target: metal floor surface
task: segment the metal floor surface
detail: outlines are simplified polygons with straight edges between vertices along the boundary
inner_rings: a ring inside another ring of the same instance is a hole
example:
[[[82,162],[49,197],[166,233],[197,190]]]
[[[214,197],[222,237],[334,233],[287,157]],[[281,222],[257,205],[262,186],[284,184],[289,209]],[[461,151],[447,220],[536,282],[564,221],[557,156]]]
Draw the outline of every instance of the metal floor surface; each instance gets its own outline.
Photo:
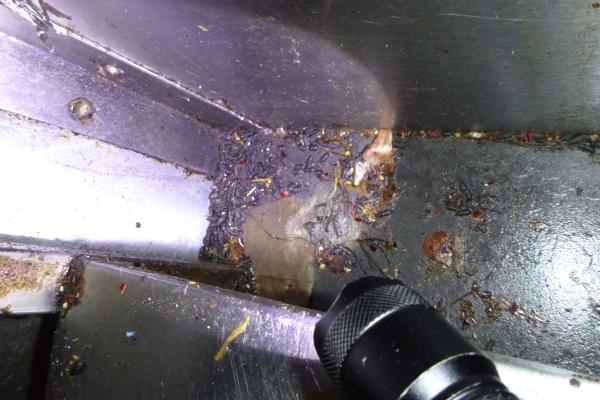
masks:
[[[394,212],[384,224],[393,230],[399,249],[389,254],[391,266],[388,275],[398,277],[421,292],[431,302],[447,313],[449,319],[481,348],[559,366],[590,375],[600,376],[600,343],[597,339],[600,331],[600,215],[597,210],[600,204],[600,165],[582,151],[543,151],[512,145],[471,141],[417,139],[405,143],[396,167],[397,184],[401,189]],[[446,232],[453,240],[454,261],[449,268],[437,268],[423,254],[423,242],[434,232]],[[363,273],[356,270],[346,277],[321,271],[316,276],[311,305],[320,309],[326,307],[343,284]],[[468,211],[463,217],[447,209],[449,194],[462,196],[459,185],[481,204],[471,206],[482,211],[483,217]],[[378,252],[372,254],[383,267],[386,259]]]

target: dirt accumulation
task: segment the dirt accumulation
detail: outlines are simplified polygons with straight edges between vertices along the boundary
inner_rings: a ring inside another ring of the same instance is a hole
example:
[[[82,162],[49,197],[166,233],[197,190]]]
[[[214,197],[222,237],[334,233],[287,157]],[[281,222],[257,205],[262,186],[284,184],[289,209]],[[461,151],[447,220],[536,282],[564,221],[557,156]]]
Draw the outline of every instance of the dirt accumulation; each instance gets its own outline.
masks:
[[[336,128],[332,129],[279,129],[273,132],[232,132],[225,137],[220,147],[219,174],[215,178],[210,200],[209,228],[205,238],[202,256],[214,260],[248,264],[249,255],[258,277],[264,276],[263,283],[273,286],[273,277],[284,292],[300,288],[305,294],[310,291],[310,279],[298,279],[304,274],[310,275],[314,269],[326,269],[334,273],[345,273],[358,264],[355,251],[366,246],[375,251],[393,248],[393,240],[379,222],[391,214],[398,189],[394,180],[394,165],[392,145],[392,132],[388,130],[367,130],[359,131]],[[285,268],[301,270],[286,277]],[[281,298],[275,291],[267,289],[269,297]],[[284,254],[297,254],[283,262]],[[253,284],[247,284],[249,290],[255,289]],[[273,264],[277,264],[277,271],[273,271]]]
[[[201,255],[205,259],[228,262],[244,268],[246,279],[235,288],[298,304],[304,304],[310,294],[315,272],[325,271],[335,274],[347,274],[357,267],[366,274],[399,275],[399,268],[391,263],[388,254],[396,250],[398,244],[384,221],[392,212],[402,184],[395,181],[395,158],[399,156],[408,141],[426,139],[478,141],[483,147],[488,142],[501,142],[547,149],[579,148],[596,157],[600,142],[596,134],[577,134],[470,132],[447,132],[427,130],[394,132],[385,129],[357,130],[337,127],[327,129],[291,128],[251,131],[236,130],[224,133],[220,141],[218,170],[210,196],[209,225]],[[475,272],[464,265],[465,244],[461,234],[435,232],[423,242],[422,273],[427,282],[450,272],[461,280]],[[495,196],[486,190],[495,186],[495,181],[486,182],[484,189],[478,190],[460,179],[450,186],[445,194],[443,209],[459,217],[467,219],[471,230],[483,234],[487,232],[489,214],[498,212]],[[441,209],[430,207],[425,210],[428,218],[440,213]],[[540,223],[531,229],[544,230]]]
[[[43,280],[47,277],[51,275],[58,277],[56,271],[58,264],[52,263],[45,263],[41,261],[25,259],[18,259],[6,256],[0,255],[0,298],[4,297],[10,293],[16,291],[41,289]]]

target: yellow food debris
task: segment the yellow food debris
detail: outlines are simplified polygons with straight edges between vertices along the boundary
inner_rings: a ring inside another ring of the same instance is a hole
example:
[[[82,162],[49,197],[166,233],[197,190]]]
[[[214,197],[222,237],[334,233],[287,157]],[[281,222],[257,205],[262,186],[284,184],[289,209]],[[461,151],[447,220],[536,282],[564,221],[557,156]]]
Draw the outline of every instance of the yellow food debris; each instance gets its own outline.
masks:
[[[198,282],[194,281],[195,280],[190,280],[189,282],[188,280],[188,285],[194,286],[198,285]]]
[[[348,180],[345,182],[346,186],[351,187],[353,186],[353,182],[349,180]]]
[[[485,137],[485,133],[483,132],[476,131],[472,131],[468,133],[468,137],[475,139],[480,139]]]
[[[362,208],[362,213],[365,218],[370,222],[374,222],[376,219],[376,210],[372,205],[368,204]]]
[[[230,334],[226,339],[214,357],[214,360],[218,362],[222,360],[224,356],[228,349],[228,346],[240,335],[245,332],[250,322],[250,318],[248,315],[243,322],[233,330]]]
[[[349,157],[351,156],[351,152],[349,150],[345,150],[343,154],[345,157]]]
[[[269,178],[257,178],[253,179],[253,182],[256,183],[263,183],[267,185],[267,186],[271,184],[272,182],[272,178],[268,177]]]
[[[327,266],[323,263],[321,263],[320,262],[319,267],[320,270],[324,270],[326,267]]]
[[[385,176],[381,174],[379,176],[378,174],[378,178],[380,181],[384,181],[385,180]]]
[[[455,132],[454,135],[455,138],[461,138],[462,136],[461,132]]]

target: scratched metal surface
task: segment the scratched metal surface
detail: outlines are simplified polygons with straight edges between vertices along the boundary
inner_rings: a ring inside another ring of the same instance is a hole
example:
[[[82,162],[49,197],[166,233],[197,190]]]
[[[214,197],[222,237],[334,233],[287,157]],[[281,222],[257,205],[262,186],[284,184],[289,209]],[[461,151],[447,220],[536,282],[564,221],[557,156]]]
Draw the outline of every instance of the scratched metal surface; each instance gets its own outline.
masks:
[[[539,0],[524,2],[452,1],[381,1],[374,5],[360,0],[340,1],[327,0],[284,2],[271,0],[243,1],[206,0],[87,2],[84,7],[79,0],[54,0],[49,2],[58,12],[48,12],[54,21],[67,27],[216,100],[223,99],[239,113],[273,125],[292,123],[314,125],[340,123],[355,126],[392,125],[417,128],[480,129],[595,130],[600,126],[594,113],[599,103],[598,70],[600,8],[594,8],[591,0]]]
[[[153,98],[150,91],[143,88],[151,85],[166,97],[171,96],[186,104],[186,95],[173,93],[161,86],[161,82],[124,65],[99,56],[92,58],[92,53],[86,53],[87,57],[75,58],[82,63],[77,64],[58,55],[60,48],[52,54],[35,35],[32,26],[0,5],[0,110],[13,112],[88,136],[95,138],[204,173],[211,174],[215,172],[216,159],[215,153],[207,143],[214,142],[219,132],[207,125],[197,122],[196,115],[183,113],[177,108],[169,107]],[[85,98],[92,102],[96,110],[92,119],[82,122],[73,118],[69,110],[69,103],[75,98]],[[112,77],[101,76],[99,68],[106,65],[113,65],[122,70],[122,74]],[[54,35],[63,40],[69,40],[69,49],[77,51],[77,41]],[[19,39],[3,32],[22,33],[23,37]],[[57,47],[61,42],[54,40]]]
[[[393,277],[398,267],[399,278],[416,288],[433,304],[439,304],[459,330],[462,326],[460,308],[451,302],[471,290],[473,282],[478,282],[482,289],[515,302],[523,312],[539,316],[543,321],[536,325],[525,321],[526,315],[504,311],[496,322],[489,322],[484,303],[473,294],[465,298],[473,304],[477,322],[465,327],[463,331],[476,345],[502,353],[566,368],[590,375],[600,376],[600,343],[597,339],[600,330],[600,238],[597,233],[600,222],[600,164],[582,151],[540,151],[525,147],[495,143],[485,145],[475,142],[417,139],[405,143],[397,164],[397,182],[401,190],[394,213],[385,224],[393,230],[399,249],[390,254],[391,268],[387,272]],[[473,194],[493,197],[486,214],[487,232],[480,232],[472,215],[460,216],[444,208],[447,194],[454,190],[457,182],[463,182]],[[425,270],[431,261],[423,258],[423,243],[426,237],[436,231],[445,231],[454,238],[454,266],[428,275]],[[321,272],[317,275],[313,295],[313,307],[326,308],[343,284],[362,273],[357,269],[346,277]],[[372,253],[381,266],[387,265],[381,254]]]
[[[66,318],[60,321],[55,337],[47,391],[47,399],[149,399],[172,398],[203,399],[336,399],[313,348],[312,333],[319,314],[258,298],[251,299],[243,295],[206,286],[195,286],[169,277],[123,269],[105,264],[87,263],[85,273],[86,287],[80,305],[70,310]],[[249,316],[250,322],[245,332],[233,341],[223,359],[217,362],[214,357],[227,336]],[[86,367],[79,373],[71,376],[67,373],[73,354],[82,359]],[[121,294],[118,289],[121,282],[126,283],[126,290]],[[134,332],[135,338],[126,338],[126,332]]]
[[[101,263],[87,263],[85,272],[86,288],[80,304],[71,310],[59,323],[52,350],[50,371],[47,389],[47,399],[159,399],[166,398],[189,399],[304,399],[309,400],[342,398],[332,387],[320,364],[313,343],[314,324],[321,315],[317,312],[202,285],[191,286],[187,282],[153,274],[146,274]],[[492,353],[486,353],[496,364],[501,377],[507,386],[523,400],[550,398],[588,399],[597,397],[600,390],[599,383],[568,371]],[[213,358],[225,339],[246,317],[250,317],[246,330],[234,339],[220,362]],[[123,281],[127,286],[122,295],[118,289]],[[75,359],[80,363],[76,369],[68,363]],[[578,385],[569,384],[571,379],[577,379]]]

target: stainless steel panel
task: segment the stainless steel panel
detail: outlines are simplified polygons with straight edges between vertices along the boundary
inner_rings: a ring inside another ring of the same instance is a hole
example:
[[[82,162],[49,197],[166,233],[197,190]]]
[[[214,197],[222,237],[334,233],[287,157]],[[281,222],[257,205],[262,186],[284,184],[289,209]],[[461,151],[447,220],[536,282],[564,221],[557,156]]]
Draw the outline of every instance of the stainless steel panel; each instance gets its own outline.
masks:
[[[50,125],[11,113],[0,112],[0,173],[3,193],[0,197],[0,242],[40,244],[77,250],[88,249],[143,258],[159,258],[193,260],[197,258],[208,223],[206,219],[210,183],[203,177],[167,163]]]
[[[85,272],[86,288],[80,305],[72,309],[59,323],[53,351],[49,385],[49,398],[124,399],[137,398],[226,399],[334,399],[339,397],[324,372],[313,345],[314,324],[320,317],[319,313],[258,298],[161,276],[118,268],[102,263],[87,263]],[[590,399],[600,395],[599,383],[566,371],[508,357],[490,354],[497,364],[506,384],[525,400],[551,398]],[[249,317],[247,328],[231,342],[221,361],[214,359],[227,337]],[[118,289],[120,282],[126,282],[127,289],[122,295]],[[75,359],[86,367],[73,369]]]
[[[571,1],[539,0],[524,2],[452,1],[381,1],[374,4],[356,0],[340,2],[328,0],[284,2],[270,0],[248,1],[179,0],[167,2],[156,0],[116,2],[88,2],[84,7],[78,0],[54,0],[51,5],[60,12],[48,13],[54,22],[167,76],[214,99],[224,99],[239,113],[274,126],[289,123],[315,125],[340,123],[358,127],[392,125],[416,128],[428,127],[437,129],[591,131],[600,128],[595,116],[598,105],[599,10],[592,1],[579,0]]]

